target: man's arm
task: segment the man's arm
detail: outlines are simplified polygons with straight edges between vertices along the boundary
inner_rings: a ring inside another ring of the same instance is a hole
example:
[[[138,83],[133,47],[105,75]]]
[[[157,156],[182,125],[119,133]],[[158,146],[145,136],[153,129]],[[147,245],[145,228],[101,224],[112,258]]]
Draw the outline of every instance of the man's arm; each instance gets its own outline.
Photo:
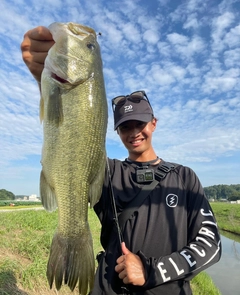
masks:
[[[117,265],[115,270],[119,273],[119,277],[124,279],[124,281],[136,286],[141,286],[145,289],[149,289],[168,282],[180,280],[190,280],[200,272],[218,261],[221,256],[221,245],[220,236],[215,218],[209,203],[205,197],[203,189],[196,175],[189,169],[182,168],[183,173],[183,181],[186,185],[186,189],[188,192],[188,242],[185,247],[166,256],[158,257],[146,257],[140,250],[137,254],[141,261],[135,259],[134,254],[130,252],[126,255],[123,251],[123,256],[120,256],[117,261]],[[146,281],[142,284],[143,280],[135,279],[133,267],[132,269],[130,258],[138,262],[139,270],[144,269],[144,273],[142,273],[142,278]],[[180,227],[178,231],[182,231]]]
[[[141,252],[137,253],[137,255],[122,247],[123,255],[117,259],[117,265],[115,269],[125,284],[131,284],[137,286],[143,286],[144,289],[148,289],[171,281],[182,280],[180,279],[188,280],[192,279],[197,274],[219,260],[221,255],[221,244],[216,222],[210,209],[201,208],[198,214],[202,215],[202,223],[196,236],[188,245],[180,250],[169,255],[157,258],[151,257],[147,257]]]
[[[169,255],[157,258],[151,257],[147,257],[141,252],[137,253],[141,259],[144,266],[146,278],[146,282],[143,287],[147,289],[159,285],[172,281],[181,280],[190,280],[200,272],[217,262],[221,256],[221,244],[220,237],[215,219],[213,218],[213,214],[210,209],[202,208],[198,211],[203,218],[197,234],[187,245],[180,250]]]

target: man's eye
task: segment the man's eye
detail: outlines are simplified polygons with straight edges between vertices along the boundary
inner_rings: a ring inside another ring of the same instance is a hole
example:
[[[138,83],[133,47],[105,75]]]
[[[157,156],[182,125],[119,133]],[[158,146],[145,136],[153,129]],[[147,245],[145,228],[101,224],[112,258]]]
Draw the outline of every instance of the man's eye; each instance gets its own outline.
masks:
[[[122,131],[127,130],[128,129],[128,125],[122,125],[118,127],[120,128],[119,129]]]

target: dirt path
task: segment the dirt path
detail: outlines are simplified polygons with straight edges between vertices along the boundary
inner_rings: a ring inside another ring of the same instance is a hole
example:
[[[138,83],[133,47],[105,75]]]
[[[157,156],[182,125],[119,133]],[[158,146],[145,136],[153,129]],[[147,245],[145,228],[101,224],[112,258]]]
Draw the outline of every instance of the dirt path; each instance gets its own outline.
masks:
[[[6,209],[0,208],[0,213],[5,212],[12,212],[21,211],[36,210],[34,211],[41,210],[46,210],[42,207],[33,207],[31,208],[22,208]]]

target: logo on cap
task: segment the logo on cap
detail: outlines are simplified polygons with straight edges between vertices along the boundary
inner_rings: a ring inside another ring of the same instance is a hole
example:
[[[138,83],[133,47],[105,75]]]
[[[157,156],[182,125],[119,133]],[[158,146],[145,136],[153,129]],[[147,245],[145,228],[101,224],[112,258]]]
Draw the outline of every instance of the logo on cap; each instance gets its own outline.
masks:
[[[124,113],[127,113],[133,111],[133,109],[132,105],[127,105],[129,106],[124,106]]]

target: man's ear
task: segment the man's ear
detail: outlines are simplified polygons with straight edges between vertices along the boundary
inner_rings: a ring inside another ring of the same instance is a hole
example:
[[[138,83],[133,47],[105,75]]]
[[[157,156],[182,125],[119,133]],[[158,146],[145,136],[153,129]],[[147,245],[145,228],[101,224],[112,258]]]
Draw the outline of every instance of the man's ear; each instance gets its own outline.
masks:
[[[157,119],[155,117],[152,119],[153,133],[155,131],[157,124]]]

